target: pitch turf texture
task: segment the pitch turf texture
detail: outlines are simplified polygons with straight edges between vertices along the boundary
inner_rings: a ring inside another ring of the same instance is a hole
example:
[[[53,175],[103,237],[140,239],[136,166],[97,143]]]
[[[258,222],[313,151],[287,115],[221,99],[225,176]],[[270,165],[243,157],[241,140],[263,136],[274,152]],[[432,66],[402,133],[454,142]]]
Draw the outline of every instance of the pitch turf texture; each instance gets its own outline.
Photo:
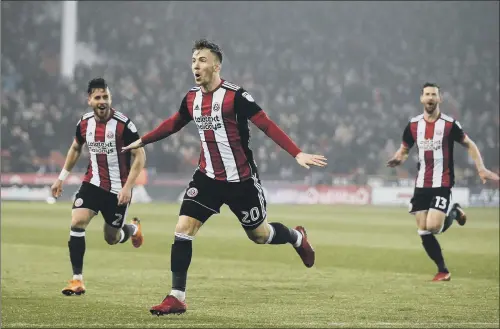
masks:
[[[149,314],[149,307],[160,302],[170,287],[169,257],[179,205],[156,204],[132,205],[128,217],[141,216],[146,243],[138,250],[129,243],[113,246],[106,245],[102,234],[103,218],[97,216],[87,229],[87,251],[85,256],[84,275],[87,291],[85,295],[66,297],[60,291],[72,275],[67,246],[70,222],[70,204],[3,202],[1,222],[2,327],[54,328],[58,327],[173,328],[286,327],[305,328],[368,327],[499,328],[499,208],[467,209],[469,222],[463,228],[455,224],[440,239],[452,277],[451,282],[429,283],[435,272],[435,266],[426,256],[416,231],[414,220],[403,208],[351,207],[339,206],[270,206],[268,212],[270,221],[279,221],[289,226],[305,225],[316,252],[316,266],[306,269],[290,245],[257,245],[249,240],[229,209],[223,208],[222,214],[211,218],[194,241],[194,254],[188,276],[188,311],[185,315],[156,317]]]

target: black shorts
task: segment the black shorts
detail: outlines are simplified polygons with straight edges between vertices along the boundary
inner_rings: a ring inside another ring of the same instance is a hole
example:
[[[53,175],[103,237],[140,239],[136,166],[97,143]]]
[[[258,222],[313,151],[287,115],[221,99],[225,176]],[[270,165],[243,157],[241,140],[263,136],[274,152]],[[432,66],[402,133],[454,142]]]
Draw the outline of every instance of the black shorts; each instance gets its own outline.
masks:
[[[423,211],[431,209],[435,209],[443,212],[447,215],[451,208],[450,204],[452,200],[451,199],[451,188],[441,187],[439,188],[415,188],[413,197],[410,202],[409,208],[409,212],[413,214],[414,213],[419,211]]]
[[[224,204],[228,205],[231,210],[238,218],[242,226],[246,229],[253,229],[260,225],[266,217],[266,202],[262,186],[257,176],[252,176],[251,179],[241,182],[230,182],[218,181],[210,178],[197,170],[189,184],[184,195],[180,211],[180,215],[188,216],[197,219],[203,223],[212,215],[220,212],[220,207]]]
[[[129,204],[118,206],[118,196],[110,192],[104,190],[92,184],[85,182],[83,182],[75,198],[72,209],[85,208],[92,210],[97,214],[101,212],[106,223],[111,226],[116,228],[120,228],[124,225]]]

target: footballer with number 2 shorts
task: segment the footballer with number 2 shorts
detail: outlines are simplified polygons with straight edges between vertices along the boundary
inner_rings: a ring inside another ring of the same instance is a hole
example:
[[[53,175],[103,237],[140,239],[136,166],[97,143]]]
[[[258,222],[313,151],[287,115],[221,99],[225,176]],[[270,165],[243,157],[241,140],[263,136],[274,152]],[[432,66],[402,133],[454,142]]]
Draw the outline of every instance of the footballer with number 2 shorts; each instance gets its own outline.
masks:
[[[146,159],[144,148],[135,149],[132,153],[124,154],[119,151],[122,147],[136,140],[139,136],[136,128],[132,121],[123,114],[111,108],[111,94],[105,80],[101,78],[97,78],[90,81],[88,85],[88,105],[92,107],[93,111],[83,115],[77,125],[75,138],[68,152],[63,169],[56,181],[52,186],[52,195],[56,198],[61,195],[63,183],[78,160],[81,154],[83,145],[87,144],[90,157],[88,168],[73,204],[70,234],[68,244],[73,273],[73,277],[62,291],[65,296],[85,294],[85,287],[83,281],[83,260],[86,247],[85,240],[86,228],[94,216],[101,212],[104,218],[104,238],[108,244],[113,245],[126,242],[130,237],[134,247],[139,248],[143,242],[140,220],[135,217],[130,224],[125,224],[127,212],[132,196],[132,189],[138,176],[144,167]]]
[[[418,170],[413,197],[410,202],[410,213],[415,215],[419,234],[424,248],[429,257],[434,261],[438,270],[432,281],[447,281],[451,280],[451,274],[445,264],[440,245],[435,236],[446,231],[455,219],[462,227],[466,222],[466,215],[458,203],[451,205],[452,199],[452,188],[454,184],[454,162],[453,153],[454,142],[458,142],[467,149],[469,154],[474,161],[479,175],[484,185],[487,180],[499,181],[499,176],[485,168],[479,150],[476,145],[464,132],[459,122],[441,112],[439,106],[441,99],[439,87],[432,83],[425,83],[422,89],[420,100],[424,107],[424,113],[412,118],[404,131],[402,145],[386,165],[393,167],[400,165],[407,159],[410,148],[416,144],[418,151]]]
[[[178,131],[192,120],[197,126],[201,142],[201,151],[198,167],[184,195],[177,224],[175,228],[175,236],[171,251],[172,290],[160,304],[152,307],[149,311],[155,315],[184,313],[187,308],[185,297],[187,272],[192,258],[192,242],[200,227],[213,215],[219,213],[221,206],[225,203],[237,217],[249,238],[257,244],[291,244],[299,255],[306,267],[312,267],[315,260],[315,253],[308,241],[305,229],[301,225],[291,229],[280,223],[267,223],[266,202],[252,153],[249,147],[249,131],[248,120],[253,123],[282,148],[295,158],[299,165],[307,168],[311,165],[322,167],[327,164],[324,156],[303,153],[289,137],[276,125],[256,103],[250,94],[237,85],[221,79],[220,72],[222,61],[222,52],[219,46],[204,39],[195,42],[192,52],[192,71],[197,86],[191,89],[183,99],[178,112],[163,122],[155,129],[122,150],[124,151],[141,147],[165,138]]]

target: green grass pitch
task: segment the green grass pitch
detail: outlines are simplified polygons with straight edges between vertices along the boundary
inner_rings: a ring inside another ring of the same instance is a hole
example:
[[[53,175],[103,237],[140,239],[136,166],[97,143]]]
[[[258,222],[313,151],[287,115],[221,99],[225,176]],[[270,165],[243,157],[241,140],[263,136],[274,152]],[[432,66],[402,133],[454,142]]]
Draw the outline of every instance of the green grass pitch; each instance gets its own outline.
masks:
[[[268,210],[269,221],[282,221],[286,226],[305,225],[316,252],[316,265],[309,270],[305,267],[291,246],[256,245],[248,239],[238,222],[227,208],[207,222],[194,241],[192,262],[188,276],[187,302],[189,311],[184,315],[156,317],[149,314],[149,307],[160,302],[170,287],[170,249],[179,206],[164,204],[132,205],[128,217],[138,216],[142,219],[145,241],[141,248],[135,250],[129,242],[111,247],[105,243],[102,232],[103,220],[100,215],[93,220],[87,230],[87,247],[83,275],[88,293],[82,296],[64,297],[60,291],[72,276],[67,245],[69,233],[71,205],[67,203],[51,205],[40,203],[3,202],[1,222],[1,298],[2,327],[47,328],[96,327],[133,328],[206,328],[310,327],[333,328],[345,327],[450,328],[499,328],[499,208],[467,209],[468,223],[463,228],[455,224],[443,235],[438,237],[453,279],[449,282],[431,283],[436,268],[422,248],[413,217],[403,208],[328,206],[285,206],[271,205]]]

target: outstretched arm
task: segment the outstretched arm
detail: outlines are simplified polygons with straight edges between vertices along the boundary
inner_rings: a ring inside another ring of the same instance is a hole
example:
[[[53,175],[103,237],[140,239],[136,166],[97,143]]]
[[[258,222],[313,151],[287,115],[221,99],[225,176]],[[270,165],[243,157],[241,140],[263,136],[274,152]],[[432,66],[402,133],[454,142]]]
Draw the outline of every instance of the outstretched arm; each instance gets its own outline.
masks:
[[[273,122],[255,101],[251,95],[243,89],[241,88],[236,91],[234,104],[236,113],[250,120],[269,137],[277,144],[295,158],[299,165],[309,169],[309,165],[313,165],[321,167],[326,166],[326,158],[322,155],[314,155],[301,152],[300,148],[290,139],[290,137]]]
[[[187,102],[187,94],[183,99],[180,106],[178,111],[173,115],[167,119],[163,121],[160,125],[153,130],[144,135],[129,145],[122,148],[122,152],[132,149],[136,149],[141,147],[147,144],[155,142],[163,139],[179,131],[192,120],[192,118],[188,111]]]
[[[409,148],[403,143],[393,156],[387,163],[388,168],[389,167],[395,167],[402,164],[407,160],[409,153]]]
[[[295,158],[301,151],[300,149],[291,139],[275,122],[270,119],[264,111],[260,111],[249,119],[254,124],[283,149],[288,152],[291,156]]]
[[[464,138],[460,144],[466,148],[469,154],[474,161],[479,175],[484,185],[487,180],[492,180],[497,181],[499,180],[499,176],[486,168],[483,162],[482,157],[478,148],[474,141],[472,141],[466,134]]]
[[[474,161],[479,175],[484,185],[488,179],[489,180],[499,181],[499,176],[489,170],[485,167],[479,150],[477,146],[465,133],[462,127],[458,121],[454,121],[450,134],[451,138],[455,141],[459,143],[467,149],[469,154]]]
[[[309,170],[309,165],[313,165],[321,167],[326,166],[326,158],[321,155],[314,155],[301,152],[300,148],[296,145],[286,133],[273,121],[269,118],[265,112],[261,110],[250,118],[252,122],[278,145],[296,159],[299,164]]]
[[[182,117],[178,111],[176,113],[164,121],[157,127],[129,145],[122,148],[122,152],[132,149],[136,149],[141,147],[147,144],[155,142],[163,139],[179,131],[189,122]]]
[[[167,119],[162,122],[157,128],[141,137],[141,139],[144,145],[158,141],[163,139],[177,132],[183,128],[189,121],[183,119],[179,112],[177,112]]]

